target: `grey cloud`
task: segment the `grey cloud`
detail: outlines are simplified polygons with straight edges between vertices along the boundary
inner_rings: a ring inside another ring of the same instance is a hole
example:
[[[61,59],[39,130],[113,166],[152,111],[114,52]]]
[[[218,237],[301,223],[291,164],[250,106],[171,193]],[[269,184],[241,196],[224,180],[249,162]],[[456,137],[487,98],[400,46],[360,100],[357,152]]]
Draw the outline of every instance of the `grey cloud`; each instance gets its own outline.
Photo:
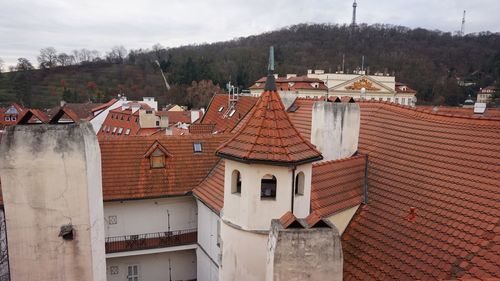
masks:
[[[170,47],[194,43],[213,42],[270,31],[281,27],[304,22],[315,23],[350,23],[352,0],[256,0],[252,1],[238,0],[150,0],[139,1],[107,0],[82,0],[78,1],[58,0],[17,0],[15,1],[3,1],[0,19],[0,56],[9,64],[15,64],[18,57],[28,57],[34,64],[40,48],[52,46],[59,51],[69,52],[73,49],[79,48],[97,49],[103,54],[114,45],[123,44],[127,49],[138,48],[147,48],[157,43]],[[386,23],[454,32],[460,29],[462,10],[467,9],[467,19],[466,32],[477,32],[487,30],[495,32],[500,31],[500,21],[497,14],[500,10],[500,1],[492,0],[444,0],[440,1],[428,0],[384,1],[358,0],[358,22],[375,23]]]

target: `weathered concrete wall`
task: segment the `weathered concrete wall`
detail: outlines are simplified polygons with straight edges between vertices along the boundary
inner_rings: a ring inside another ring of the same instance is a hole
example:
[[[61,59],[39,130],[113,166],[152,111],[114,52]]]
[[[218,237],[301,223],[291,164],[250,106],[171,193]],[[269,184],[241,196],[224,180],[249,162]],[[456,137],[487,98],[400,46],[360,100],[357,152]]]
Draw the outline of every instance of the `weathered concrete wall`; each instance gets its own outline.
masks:
[[[106,280],[105,261],[100,156],[99,144],[90,123],[78,124],[18,126],[8,128],[0,146],[0,173],[6,217],[11,276],[13,281],[36,280],[91,280],[100,281]],[[74,240],[65,240],[58,236],[61,226],[71,224],[75,230]]]
[[[313,107],[312,118],[311,141],[321,152],[325,160],[333,160],[340,159],[352,156],[358,150],[358,144],[360,124],[360,112],[359,105],[355,103],[343,103],[323,102],[315,102]]]
[[[268,250],[266,264],[266,281],[284,281],[325,280],[338,281],[342,280],[343,266],[343,259],[340,236],[337,230],[334,226],[321,228],[298,229],[294,228],[283,229],[279,221],[274,219],[269,235],[267,248]]]

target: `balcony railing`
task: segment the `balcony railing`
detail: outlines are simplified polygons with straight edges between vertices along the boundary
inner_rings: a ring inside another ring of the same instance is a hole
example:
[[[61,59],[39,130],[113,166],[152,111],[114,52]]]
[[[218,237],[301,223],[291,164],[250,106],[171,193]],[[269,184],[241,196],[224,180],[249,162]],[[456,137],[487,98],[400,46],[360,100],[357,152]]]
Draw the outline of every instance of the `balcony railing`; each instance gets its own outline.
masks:
[[[107,237],[105,246],[106,250],[106,253],[113,253],[127,251],[141,250],[159,248],[178,246],[197,243],[197,229],[189,229],[187,230],[182,230],[166,232],[149,233],[145,234],[131,235],[112,237]]]

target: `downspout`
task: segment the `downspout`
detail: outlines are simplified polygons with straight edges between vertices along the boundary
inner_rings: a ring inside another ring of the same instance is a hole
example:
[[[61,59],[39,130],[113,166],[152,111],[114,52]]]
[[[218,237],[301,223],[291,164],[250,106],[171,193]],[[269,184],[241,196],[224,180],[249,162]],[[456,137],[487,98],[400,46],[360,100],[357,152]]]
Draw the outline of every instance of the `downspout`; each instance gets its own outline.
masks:
[[[292,175],[292,183],[291,200],[291,212],[293,215],[294,211],[294,200],[295,190],[296,186],[295,179],[296,166],[293,166]]]
[[[364,197],[363,203],[365,204],[368,204],[368,162],[368,154],[366,154],[365,157],[364,177],[364,185],[363,189]]]

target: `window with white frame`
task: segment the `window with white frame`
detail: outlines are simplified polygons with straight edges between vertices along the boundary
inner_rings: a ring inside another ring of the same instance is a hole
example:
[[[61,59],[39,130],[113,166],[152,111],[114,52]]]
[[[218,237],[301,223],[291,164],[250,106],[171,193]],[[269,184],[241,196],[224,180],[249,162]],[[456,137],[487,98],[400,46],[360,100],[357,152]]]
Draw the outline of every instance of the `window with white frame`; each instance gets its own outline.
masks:
[[[125,132],[125,135],[129,135],[130,134],[130,130],[128,127]]]
[[[118,131],[118,135],[121,135],[123,131],[123,128],[120,127]]]
[[[139,265],[130,265],[128,266],[127,277],[127,281],[139,281]]]
[[[5,116],[5,121],[10,121],[10,116]]]

